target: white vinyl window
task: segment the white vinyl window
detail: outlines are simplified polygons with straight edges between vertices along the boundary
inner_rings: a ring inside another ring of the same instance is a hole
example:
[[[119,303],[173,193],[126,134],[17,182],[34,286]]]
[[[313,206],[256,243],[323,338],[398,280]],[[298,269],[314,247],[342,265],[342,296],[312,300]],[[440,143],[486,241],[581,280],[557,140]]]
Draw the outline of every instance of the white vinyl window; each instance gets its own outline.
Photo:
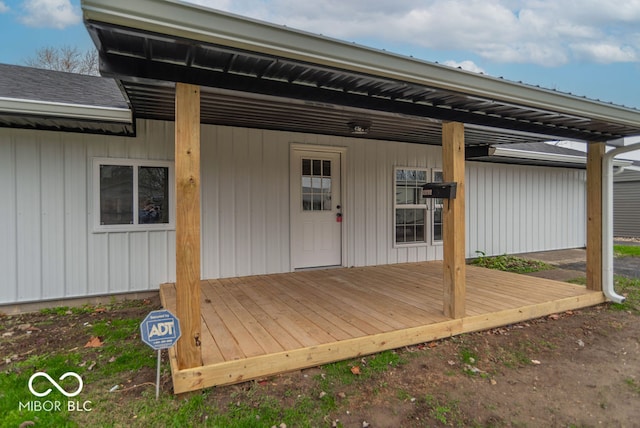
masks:
[[[160,229],[170,229],[174,228],[173,195],[173,162],[104,158],[94,160],[94,199],[95,231],[118,231]]]
[[[422,187],[426,184],[429,174],[427,169],[411,168],[396,168],[395,172],[394,183],[395,194],[394,203],[394,214],[395,244],[414,244],[427,242],[426,229],[427,200],[422,197]]]
[[[394,202],[394,244],[399,245],[415,245],[438,244],[442,242],[442,213],[443,203],[442,199],[430,199],[422,197],[422,188],[428,182],[442,182],[442,171],[423,168],[410,168],[400,167],[395,169],[394,182],[395,197]]]

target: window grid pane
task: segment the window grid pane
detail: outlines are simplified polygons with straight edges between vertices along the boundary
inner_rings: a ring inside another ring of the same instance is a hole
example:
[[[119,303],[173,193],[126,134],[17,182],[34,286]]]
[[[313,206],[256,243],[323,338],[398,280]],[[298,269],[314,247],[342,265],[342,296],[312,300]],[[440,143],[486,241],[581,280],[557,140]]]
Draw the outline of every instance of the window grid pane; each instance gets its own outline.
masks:
[[[330,211],[332,208],[331,199],[332,201],[331,164],[331,160],[306,159],[302,159],[302,175],[301,179],[302,191],[302,211]]]
[[[396,242],[401,243],[406,243],[425,242],[425,208],[396,208]]]

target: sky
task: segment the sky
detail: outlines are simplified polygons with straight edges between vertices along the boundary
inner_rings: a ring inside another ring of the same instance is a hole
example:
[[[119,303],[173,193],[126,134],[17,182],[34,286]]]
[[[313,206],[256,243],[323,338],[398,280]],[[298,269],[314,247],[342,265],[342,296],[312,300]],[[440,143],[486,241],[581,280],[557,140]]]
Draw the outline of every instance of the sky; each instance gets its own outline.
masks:
[[[193,3],[265,21],[401,54],[510,80],[517,81],[629,107],[640,109],[640,0],[332,0],[311,1],[289,0],[188,0]],[[40,48],[65,46],[87,49],[94,47],[83,25],[79,0],[0,0],[0,63],[23,64]]]

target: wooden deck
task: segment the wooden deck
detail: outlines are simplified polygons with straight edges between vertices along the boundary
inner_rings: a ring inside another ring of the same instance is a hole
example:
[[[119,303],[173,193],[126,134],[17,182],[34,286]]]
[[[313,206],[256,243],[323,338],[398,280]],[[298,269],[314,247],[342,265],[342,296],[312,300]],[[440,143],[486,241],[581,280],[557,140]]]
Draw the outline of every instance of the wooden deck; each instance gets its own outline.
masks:
[[[442,262],[425,262],[360,268],[344,268],[202,281],[202,367],[178,371],[174,346],[170,351],[170,356],[175,394],[217,385],[230,384],[419,343],[468,332],[492,328],[558,312],[598,304],[604,301],[603,293],[590,291],[583,287],[555,281],[467,266],[466,316],[458,320],[443,316]],[[163,306],[175,311],[175,284],[162,284],[160,291]]]

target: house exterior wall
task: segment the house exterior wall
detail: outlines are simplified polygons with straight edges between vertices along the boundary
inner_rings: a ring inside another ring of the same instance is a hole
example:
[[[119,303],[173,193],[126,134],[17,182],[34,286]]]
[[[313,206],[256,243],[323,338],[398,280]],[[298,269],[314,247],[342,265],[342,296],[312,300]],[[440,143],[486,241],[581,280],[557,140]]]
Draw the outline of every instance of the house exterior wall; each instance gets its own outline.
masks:
[[[160,283],[175,280],[175,231],[169,230],[113,232],[94,231],[93,158],[116,158],[172,160],[174,156],[174,123],[138,120],[136,138],[129,138],[0,128],[0,224],[0,304],[101,295],[157,289]],[[442,168],[440,147],[339,137],[204,125],[202,129],[202,274],[204,278],[227,277],[290,271],[289,194],[289,160],[291,143],[343,147],[347,148],[343,226],[346,266],[360,266],[442,259],[442,245],[400,247],[393,244],[394,167]],[[585,246],[585,171],[467,162],[467,256],[474,257],[478,249],[489,255]]]
[[[93,233],[93,177],[92,158],[99,157],[137,158],[168,160],[173,158],[173,123],[138,122],[138,138],[114,137],[69,133],[0,128],[0,216],[0,304],[99,295],[147,290],[174,276],[174,250],[175,234],[171,231],[104,233]]]
[[[468,257],[477,257],[476,251],[481,251],[489,255],[496,255],[582,247],[586,246],[586,170],[467,162],[466,248]]]

